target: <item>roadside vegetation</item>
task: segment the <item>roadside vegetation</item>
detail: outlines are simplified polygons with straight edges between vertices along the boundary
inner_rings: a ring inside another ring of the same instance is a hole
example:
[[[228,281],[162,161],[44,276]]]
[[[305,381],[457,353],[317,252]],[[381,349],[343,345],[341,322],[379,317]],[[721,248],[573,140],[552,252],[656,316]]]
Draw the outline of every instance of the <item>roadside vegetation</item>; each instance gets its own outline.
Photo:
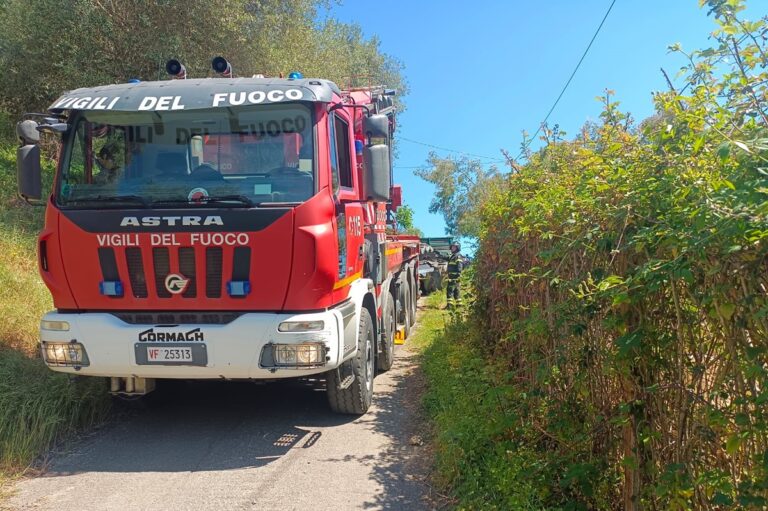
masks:
[[[43,209],[29,206],[15,197],[15,147],[7,144],[0,148],[0,252],[3,256],[0,260],[0,377],[0,485],[8,476],[21,472],[38,455],[57,441],[82,428],[90,426],[104,417],[108,408],[104,383],[101,379],[74,382],[68,376],[52,372],[46,368],[37,351],[37,333],[40,317],[52,307],[50,297],[37,272],[36,235],[42,226]],[[49,179],[53,170],[49,163],[46,170]]]
[[[741,18],[743,1],[710,0],[701,2],[716,22],[712,48],[689,52],[675,45],[670,48],[688,57],[684,89],[655,94],[656,115],[638,123],[620,109],[611,90],[603,93],[601,122],[588,125],[570,141],[555,129],[543,129],[544,147],[521,162],[509,159],[509,172],[502,175],[470,168],[460,160],[447,161],[454,175],[432,166],[422,173],[439,186],[434,209],[444,210],[460,233],[476,237],[477,246],[471,278],[474,296],[464,315],[449,325],[445,339],[434,342],[425,354],[425,370],[432,386],[427,403],[435,418],[439,479],[465,509],[709,509],[765,509],[768,505],[768,265],[768,56],[766,19],[750,22]],[[485,183],[482,193],[463,193],[454,203],[450,187],[463,172]]]
[[[43,313],[52,308],[51,297],[37,274],[36,236],[43,224],[44,207],[30,207],[16,197],[14,126],[23,112],[41,112],[66,89],[123,82],[131,78],[153,80],[165,78],[164,63],[174,57],[185,63],[190,77],[208,77],[211,57],[224,54],[241,77],[261,73],[272,77],[298,70],[304,75],[333,79],[342,86],[384,84],[406,93],[399,63],[380,51],[377,38],[366,38],[358,26],[320,18],[320,10],[328,6],[322,0],[300,0],[150,1],[128,0],[124,2],[25,0],[10,0],[0,3],[0,117],[0,313],[0,480],[24,471],[35,458],[62,439],[105,418],[109,408],[104,379],[90,378],[77,381],[46,369],[38,352],[38,323]],[[55,155],[54,141],[47,140],[44,153]],[[53,161],[44,163],[49,184],[52,178]]]

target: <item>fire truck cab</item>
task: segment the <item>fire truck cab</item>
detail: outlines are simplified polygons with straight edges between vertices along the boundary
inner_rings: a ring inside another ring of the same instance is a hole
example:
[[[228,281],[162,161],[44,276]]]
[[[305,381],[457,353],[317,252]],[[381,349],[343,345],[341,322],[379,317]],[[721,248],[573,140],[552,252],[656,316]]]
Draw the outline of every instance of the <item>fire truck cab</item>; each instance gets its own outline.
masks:
[[[375,373],[391,368],[398,322],[403,332],[413,321],[418,290],[418,239],[387,234],[388,215],[397,208],[400,189],[392,185],[391,146],[395,123],[391,92],[377,86],[343,91],[330,81],[292,75],[288,78],[207,78],[125,83],[70,91],[55,101],[45,115],[31,116],[17,125],[19,193],[26,199],[46,201],[45,226],[39,237],[39,271],[53,298],[55,309],[41,318],[41,355],[52,370],[110,378],[112,393],[137,396],[153,390],[157,378],[257,380],[325,375],[330,408],[341,413],[364,414],[371,403]],[[41,132],[59,133],[62,142],[52,189],[47,198],[42,195],[39,139]]]

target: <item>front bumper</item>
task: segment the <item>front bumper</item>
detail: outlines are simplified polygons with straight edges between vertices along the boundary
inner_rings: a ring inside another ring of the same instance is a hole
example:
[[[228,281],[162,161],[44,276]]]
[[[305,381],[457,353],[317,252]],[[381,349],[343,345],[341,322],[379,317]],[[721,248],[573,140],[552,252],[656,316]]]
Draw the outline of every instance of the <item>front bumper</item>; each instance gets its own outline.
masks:
[[[43,319],[43,326],[63,321],[69,323],[69,331],[40,328],[41,343],[76,342],[82,344],[87,354],[88,366],[68,367],[48,363],[50,369],[73,374],[112,377],[207,379],[270,379],[305,376],[321,373],[337,367],[341,362],[343,342],[342,315],[338,310],[303,314],[246,313],[227,324],[191,324],[169,325],[130,324],[109,313],[47,313]],[[325,350],[325,363],[309,367],[275,367],[270,356],[264,356],[265,352],[270,353],[275,345],[300,344],[306,342],[323,343]],[[204,362],[196,365],[180,363],[147,364],[145,347],[158,346],[194,346],[195,352],[205,352]],[[311,332],[280,332],[277,327],[284,321],[318,321],[324,321],[324,330]]]

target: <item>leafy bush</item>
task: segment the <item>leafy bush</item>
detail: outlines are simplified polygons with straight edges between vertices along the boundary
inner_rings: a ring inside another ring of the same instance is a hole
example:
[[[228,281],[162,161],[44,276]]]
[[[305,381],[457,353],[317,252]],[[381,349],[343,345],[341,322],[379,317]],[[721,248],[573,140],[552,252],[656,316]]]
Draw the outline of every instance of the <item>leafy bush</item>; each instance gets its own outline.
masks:
[[[483,330],[485,355],[504,364],[505,385],[496,387],[509,401],[510,414],[525,427],[504,425],[510,442],[540,450],[541,471],[553,478],[552,492],[542,500],[546,508],[590,509],[764,509],[768,504],[768,317],[768,149],[766,20],[750,23],[739,19],[741,1],[710,0],[706,2],[718,23],[717,47],[689,54],[687,89],[656,95],[657,115],[635,126],[606,92],[601,124],[586,127],[575,141],[563,141],[547,130],[545,146],[483,201],[474,283],[477,295],[471,326]]]

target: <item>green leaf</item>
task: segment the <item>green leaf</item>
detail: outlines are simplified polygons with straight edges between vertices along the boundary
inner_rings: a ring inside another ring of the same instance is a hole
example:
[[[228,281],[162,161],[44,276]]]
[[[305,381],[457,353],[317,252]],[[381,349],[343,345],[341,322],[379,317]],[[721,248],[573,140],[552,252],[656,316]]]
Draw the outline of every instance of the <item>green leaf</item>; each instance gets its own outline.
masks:
[[[711,502],[713,505],[717,505],[730,506],[734,502],[732,498],[722,493],[717,492],[712,499]]]
[[[745,143],[740,141],[734,140],[733,142],[735,145],[749,154],[753,153]]]
[[[744,413],[737,413],[734,418],[734,422],[738,425],[741,426],[745,426],[749,425],[750,421],[748,415]]]
[[[721,161],[723,161],[727,160],[730,154],[730,148],[728,144],[724,143],[719,146],[719,147],[717,151],[717,154]]]
[[[720,314],[725,318],[723,319],[729,320],[732,316],[735,311],[736,307],[735,305],[730,303],[726,303],[719,306],[719,310]]]
[[[732,456],[737,452],[742,442],[741,436],[737,435],[732,435],[727,439],[725,448],[727,453]]]
[[[618,349],[621,356],[625,357],[637,351],[642,346],[642,337],[639,332],[635,331],[623,335],[617,338],[614,342]]]
[[[696,139],[693,145],[693,153],[695,154],[699,152],[702,147],[703,147],[705,142],[705,138],[703,136]]]

